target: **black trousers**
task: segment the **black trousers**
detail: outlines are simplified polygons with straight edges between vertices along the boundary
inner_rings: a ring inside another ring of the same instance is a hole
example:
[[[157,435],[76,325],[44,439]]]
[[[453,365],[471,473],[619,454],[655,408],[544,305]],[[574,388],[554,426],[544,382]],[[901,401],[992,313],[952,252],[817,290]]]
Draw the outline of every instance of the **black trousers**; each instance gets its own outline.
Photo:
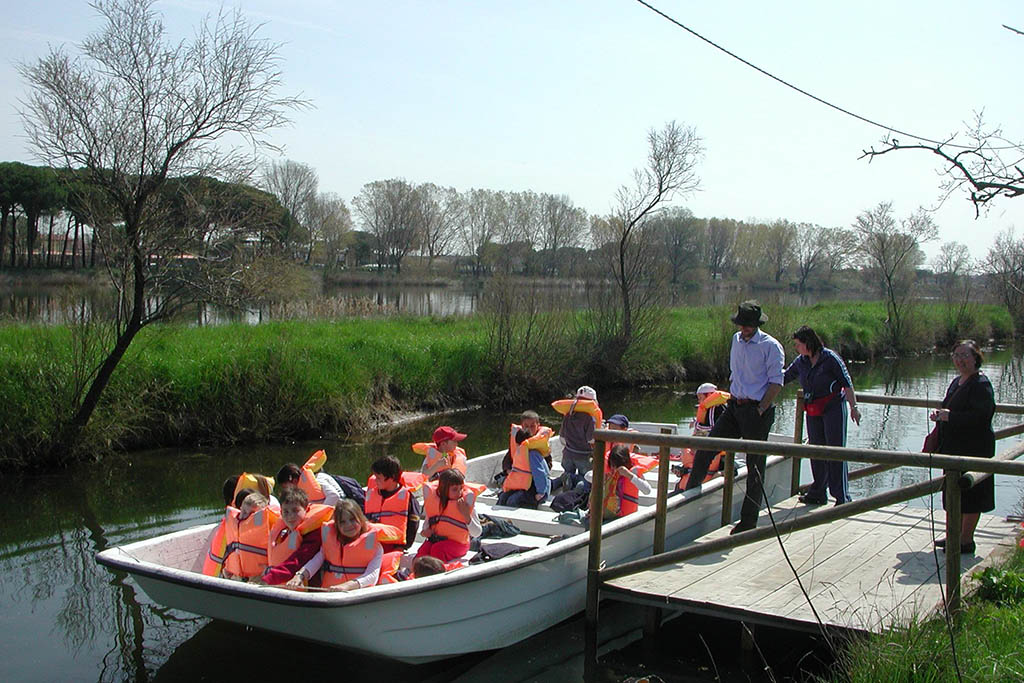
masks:
[[[763,415],[758,413],[758,403],[739,404],[730,400],[708,436],[720,438],[740,438],[748,440],[766,440],[774,421],[775,407],[770,407]],[[746,493],[741,511],[741,523],[752,524],[756,522],[763,498],[763,484],[766,459],[765,455],[747,454],[746,461],[748,469]],[[710,464],[718,451],[700,450],[695,453],[692,469],[685,489],[698,488],[706,476]]]

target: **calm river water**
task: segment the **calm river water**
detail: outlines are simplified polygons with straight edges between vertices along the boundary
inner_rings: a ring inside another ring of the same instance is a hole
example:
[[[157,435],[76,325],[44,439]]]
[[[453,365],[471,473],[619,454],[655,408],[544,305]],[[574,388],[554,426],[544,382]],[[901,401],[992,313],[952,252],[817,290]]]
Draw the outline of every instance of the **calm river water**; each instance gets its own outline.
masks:
[[[0,484],[5,503],[0,514],[0,678],[9,681],[152,681],[207,680],[253,676],[266,680],[317,679],[328,680],[344,670],[348,677],[381,680],[518,680],[515,667],[499,666],[502,661],[526,661],[540,649],[567,642],[565,634],[544,634],[522,653],[484,654],[418,667],[382,662],[153,605],[129,578],[96,565],[93,556],[101,549],[216,520],[220,517],[220,484],[226,476],[244,469],[272,473],[286,461],[303,461],[314,448],[327,449],[328,470],[365,479],[370,461],[385,453],[398,454],[409,468],[419,466],[407,445],[427,438],[435,425],[448,422],[471,434],[464,444],[471,455],[502,449],[504,429],[513,415],[468,411],[421,419],[351,441],[304,443],[223,450],[170,450],[136,453],[97,465],[27,477],[6,477]],[[924,397],[940,397],[953,375],[948,358],[936,357],[901,363],[854,364],[850,367],[858,390]],[[862,427],[850,426],[850,446],[918,450],[929,427],[924,410],[864,405]],[[607,412],[623,412],[636,419],[688,422],[693,413],[692,397],[677,392],[694,389],[689,385],[624,393],[601,392],[601,402]],[[1001,351],[990,353],[987,369],[1000,402],[1024,403],[1023,354]],[[897,470],[852,484],[854,498],[931,476],[923,470]],[[1021,484],[1006,476],[997,478],[998,514],[1015,513],[1022,495]],[[787,387],[774,429],[792,433],[793,387]],[[565,678],[564,661],[531,673],[544,679]],[[534,405],[551,425],[558,426],[551,408]],[[998,416],[997,425],[1011,424],[1012,418]]]

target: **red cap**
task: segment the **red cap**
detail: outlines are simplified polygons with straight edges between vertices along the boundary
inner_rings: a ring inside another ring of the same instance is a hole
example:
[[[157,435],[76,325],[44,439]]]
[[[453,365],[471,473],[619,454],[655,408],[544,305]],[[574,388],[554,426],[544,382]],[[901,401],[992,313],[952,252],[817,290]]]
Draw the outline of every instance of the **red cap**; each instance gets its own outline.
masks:
[[[466,434],[457,432],[455,429],[449,426],[441,426],[436,429],[433,434],[433,440],[435,444],[440,444],[441,442],[451,440],[460,441],[466,438]]]

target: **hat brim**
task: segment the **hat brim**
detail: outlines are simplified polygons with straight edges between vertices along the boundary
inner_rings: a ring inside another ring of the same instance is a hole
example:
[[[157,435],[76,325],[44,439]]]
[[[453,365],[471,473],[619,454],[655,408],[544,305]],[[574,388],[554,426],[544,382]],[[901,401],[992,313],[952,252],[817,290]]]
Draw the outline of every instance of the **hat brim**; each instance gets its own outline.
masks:
[[[768,321],[767,316],[762,313],[758,320],[753,320],[753,316],[742,316],[738,314],[731,316],[730,320],[733,324],[741,326],[758,326],[762,325]]]

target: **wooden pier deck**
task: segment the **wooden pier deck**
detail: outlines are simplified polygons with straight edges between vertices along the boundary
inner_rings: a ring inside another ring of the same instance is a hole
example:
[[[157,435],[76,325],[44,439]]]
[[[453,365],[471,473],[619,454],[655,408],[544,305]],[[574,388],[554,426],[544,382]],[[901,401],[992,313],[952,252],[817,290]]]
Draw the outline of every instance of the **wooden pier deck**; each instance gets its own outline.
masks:
[[[933,519],[928,509],[900,504],[782,536],[782,543],[817,613],[817,620],[775,538],[609,581],[600,588],[603,597],[773,626],[817,630],[818,624],[857,631],[879,631],[908,619],[929,617],[941,604],[940,588],[944,586],[945,569],[943,553],[933,554],[933,538],[944,536],[944,512],[936,509]],[[991,557],[1012,547],[1016,524],[994,516],[982,515],[976,533],[977,553],[962,556],[963,575],[988,564]],[[772,508],[776,523],[820,508],[799,504],[794,496]],[[728,526],[698,539],[697,543],[729,534]],[[758,526],[771,524],[763,510]]]

